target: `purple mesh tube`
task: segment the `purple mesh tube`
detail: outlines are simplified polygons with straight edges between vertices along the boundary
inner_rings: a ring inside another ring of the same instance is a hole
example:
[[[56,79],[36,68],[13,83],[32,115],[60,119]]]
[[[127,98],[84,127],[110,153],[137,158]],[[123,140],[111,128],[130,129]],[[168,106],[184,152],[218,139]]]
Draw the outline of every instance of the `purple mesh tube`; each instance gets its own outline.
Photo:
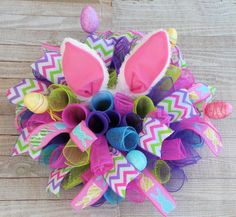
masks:
[[[70,104],[63,110],[62,115],[62,119],[65,124],[69,126],[67,127],[73,128],[77,126],[82,120],[85,120],[88,114],[88,110],[85,105],[81,104]]]
[[[106,112],[106,113],[109,118],[109,128],[113,128],[118,126],[119,125],[121,121],[121,117],[120,113],[117,113],[119,112],[112,110],[110,110]]]
[[[133,108],[133,100],[129,97],[122,93],[116,93],[114,96],[114,102],[115,110],[120,113],[121,117],[122,116],[130,112],[132,112]]]
[[[123,116],[122,121],[122,125],[126,126],[130,126],[134,128],[136,128],[134,129],[138,132],[136,133],[140,133],[142,129],[142,126],[143,122],[141,118],[139,117],[140,116],[132,112],[131,112],[127,113],[127,114]]]
[[[105,134],[109,127],[109,118],[105,112],[97,111],[92,111],[88,116],[86,120],[87,127],[97,135],[101,135]]]

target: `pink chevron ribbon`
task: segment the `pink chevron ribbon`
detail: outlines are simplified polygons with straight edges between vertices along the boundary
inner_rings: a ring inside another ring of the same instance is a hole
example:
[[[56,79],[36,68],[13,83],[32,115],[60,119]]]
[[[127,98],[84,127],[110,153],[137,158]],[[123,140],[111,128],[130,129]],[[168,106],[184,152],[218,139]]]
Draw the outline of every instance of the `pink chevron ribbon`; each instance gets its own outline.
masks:
[[[174,132],[166,125],[162,123],[157,119],[149,117],[150,118],[146,118],[143,123],[143,130],[140,134],[140,147],[149,152],[159,157],[161,157],[161,149],[163,141]]]
[[[22,81],[13,87],[7,90],[6,95],[10,103],[21,105],[23,105],[23,100],[25,95],[31,92],[37,92],[42,93],[46,91],[47,90],[47,86],[42,82],[35,79],[23,79]]]
[[[103,60],[105,63],[105,64],[107,67],[110,66],[112,59],[112,58],[114,51],[114,41],[111,39],[103,39],[96,35],[89,35],[86,40],[85,43],[86,44],[91,48],[94,49]]]
[[[62,63],[62,57],[60,53],[53,51],[46,51],[41,59],[38,60],[34,63],[31,66],[34,72],[38,73],[40,76],[44,78],[48,81],[55,84],[63,84],[65,81],[64,75],[62,70],[62,66],[61,61]]]
[[[134,167],[134,166],[129,163],[126,159],[120,152],[116,150],[116,151],[113,152],[113,161],[114,165],[112,169],[105,174],[104,175],[105,180],[115,193],[124,198],[126,193],[126,188],[128,184],[140,174]]]
[[[190,118],[194,116],[198,115],[197,112],[192,103],[190,100],[188,91],[185,89],[181,89],[177,91],[176,91],[169,96],[165,98],[160,102],[158,103],[157,108],[165,110],[171,118],[170,122],[175,122],[180,121],[184,119]]]
[[[76,211],[78,211],[97,202],[103,195],[106,191],[108,187],[108,185],[104,179],[103,176],[93,176],[84,186],[77,196],[72,200],[71,205]]]
[[[51,140],[57,136],[64,133],[70,133],[71,129],[66,126],[63,122],[52,122],[50,123],[42,124],[37,127],[31,132],[29,138],[28,136],[28,140],[30,144],[31,149],[34,151],[40,150],[47,145],[48,145]]]
[[[50,176],[49,177],[48,186],[47,184],[46,190],[51,192],[52,193],[56,195],[59,195],[60,189],[61,184],[66,175],[70,172],[72,168],[71,167],[67,167],[65,168],[57,169],[51,172]]]
[[[142,173],[139,179],[136,179],[139,188],[142,192],[150,201],[161,214],[166,217],[176,206],[176,203],[173,198],[169,193],[154,177],[147,169],[146,169],[142,171]]]

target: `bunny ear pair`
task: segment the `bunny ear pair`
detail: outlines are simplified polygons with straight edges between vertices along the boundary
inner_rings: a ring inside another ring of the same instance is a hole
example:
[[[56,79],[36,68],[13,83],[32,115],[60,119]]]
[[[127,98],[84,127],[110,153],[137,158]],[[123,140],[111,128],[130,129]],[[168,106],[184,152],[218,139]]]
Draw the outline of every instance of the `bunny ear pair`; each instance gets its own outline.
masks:
[[[137,46],[125,60],[121,67],[120,73],[118,77],[117,91],[127,93],[132,96],[144,95],[148,93],[153,86],[162,78],[169,64],[170,58],[170,45],[168,36],[166,32],[162,30],[160,30],[149,35]],[[105,64],[97,53],[86,45],[70,38],[66,38],[63,42],[61,49],[63,55],[62,60],[62,66],[65,78],[67,83],[80,99],[87,99],[91,97],[101,90],[106,89],[109,75]]]

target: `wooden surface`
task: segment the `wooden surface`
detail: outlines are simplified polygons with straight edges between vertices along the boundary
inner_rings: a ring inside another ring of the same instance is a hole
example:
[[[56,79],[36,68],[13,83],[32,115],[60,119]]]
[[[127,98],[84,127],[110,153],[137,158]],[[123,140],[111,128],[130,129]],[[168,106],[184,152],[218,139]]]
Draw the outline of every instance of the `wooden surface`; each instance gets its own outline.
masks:
[[[62,193],[60,199],[46,193],[45,188],[49,173],[48,169],[31,160],[28,156],[11,157],[11,148],[17,136],[17,132],[14,128],[14,106],[8,104],[5,95],[5,89],[15,84],[23,78],[32,77],[30,64],[40,56],[39,46],[42,41],[59,42],[67,35],[78,39],[83,36],[79,23],[79,16],[81,9],[86,3],[95,7],[98,12],[101,23],[101,31],[108,29],[119,31],[124,31],[131,28],[143,31],[150,31],[158,28],[175,27],[179,34],[179,43],[185,55],[186,61],[198,79],[209,84],[214,84],[217,88],[217,98],[226,100],[236,106],[236,14],[236,1],[224,0],[128,0],[45,0],[36,1],[30,0],[0,0],[0,7],[0,138],[0,217],[59,217],[63,216],[98,217],[153,217],[159,215],[148,201],[139,205],[124,201],[118,206],[105,205],[97,209],[91,208],[84,210],[78,215],[69,205],[71,199],[77,194],[77,190]],[[185,169],[189,179],[180,192],[173,194],[177,202],[177,209],[169,216],[188,217],[236,217],[236,112],[231,117],[225,120],[215,122],[222,134],[224,145],[223,151],[217,159],[205,147],[200,152],[203,159],[196,165]]]

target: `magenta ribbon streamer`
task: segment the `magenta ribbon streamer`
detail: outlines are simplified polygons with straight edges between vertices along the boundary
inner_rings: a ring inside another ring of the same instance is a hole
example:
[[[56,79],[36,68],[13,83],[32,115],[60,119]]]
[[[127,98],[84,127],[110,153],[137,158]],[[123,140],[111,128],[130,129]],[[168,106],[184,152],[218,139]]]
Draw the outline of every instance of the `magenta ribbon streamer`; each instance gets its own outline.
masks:
[[[111,155],[109,149],[106,138],[104,136],[100,136],[95,142],[94,141],[91,148],[90,159],[90,166],[91,172],[92,172],[96,175],[104,175],[105,173],[113,168],[113,160]]]

